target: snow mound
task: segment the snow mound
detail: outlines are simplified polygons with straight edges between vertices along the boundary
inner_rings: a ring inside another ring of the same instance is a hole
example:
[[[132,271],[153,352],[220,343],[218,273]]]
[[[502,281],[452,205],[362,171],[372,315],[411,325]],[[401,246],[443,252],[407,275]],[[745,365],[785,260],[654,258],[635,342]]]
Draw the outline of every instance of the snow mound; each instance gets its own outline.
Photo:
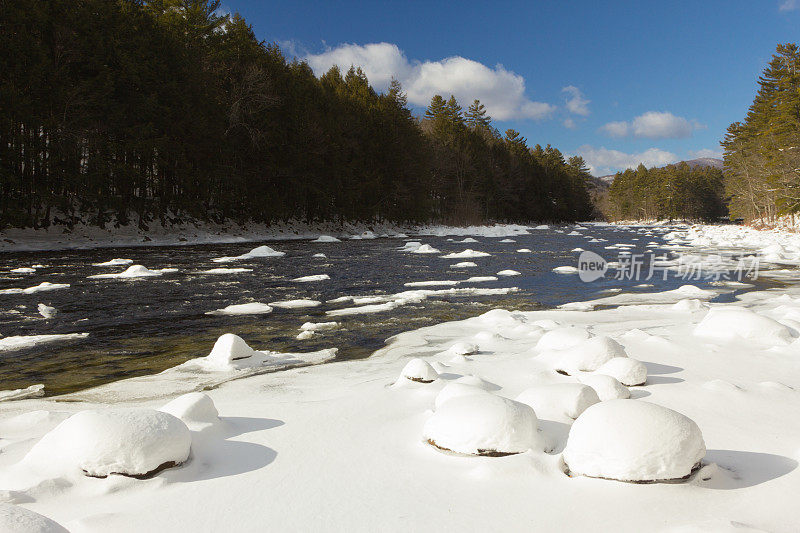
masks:
[[[434,403],[437,410],[446,402],[454,398],[474,395],[491,394],[484,389],[473,385],[463,383],[454,382],[446,384],[436,397]]]
[[[317,258],[327,258],[327,256],[323,253],[316,253],[312,255],[312,257]]]
[[[581,375],[577,378],[580,382],[593,388],[601,401],[606,401],[616,399],[626,399],[630,398],[630,391],[615,378],[608,375],[594,373]]]
[[[0,503],[0,530],[4,533],[69,533],[69,531],[54,521],[44,516],[19,506],[6,503]]]
[[[422,254],[434,254],[439,253],[441,251],[427,244],[425,244],[411,250],[411,253]]]
[[[516,401],[529,405],[536,413],[539,418],[556,419],[564,417],[575,419],[590,406],[601,401],[592,387],[577,383],[560,383],[556,384],[539,385],[526,389],[516,397]]]
[[[438,379],[439,375],[437,371],[427,362],[418,358],[414,358],[407,363],[401,372],[401,377],[411,381],[422,383],[430,383]]]
[[[560,274],[575,274],[579,272],[578,268],[577,268],[573,266],[560,266],[552,269],[553,272]]]
[[[341,242],[338,238],[332,236],[326,235],[321,235],[316,239],[310,242],[320,243],[324,243]]]
[[[465,251],[450,253],[440,257],[447,259],[469,258],[484,257],[490,256],[491,254],[485,252],[468,249],[463,250]]]
[[[544,445],[537,431],[538,421],[534,410],[527,405],[494,395],[479,393],[452,398],[440,405],[424,426],[423,437],[430,444],[441,449],[466,454],[495,456],[521,453],[531,449],[543,450]]]
[[[229,257],[221,257],[212,259],[213,262],[230,262],[240,260],[244,260],[256,258],[273,257],[280,257],[285,255],[285,252],[278,251],[266,245],[262,245],[251,250],[251,251],[239,256]]]
[[[481,350],[477,344],[466,342],[456,342],[447,349],[448,353],[456,355],[471,355],[476,354]]]
[[[317,275],[312,275],[304,276],[292,279],[293,282],[299,282],[303,283],[308,282],[314,282],[328,280],[331,278],[328,274],[319,274]]]
[[[113,266],[129,265],[133,263],[132,259],[115,258],[105,262],[97,263],[93,263],[92,266],[100,267]]]
[[[580,327],[558,327],[546,332],[539,340],[536,345],[537,350],[562,350],[571,348],[590,338],[591,335],[586,328]]]
[[[157,269],[152,270],[142,265],[132,265],[124,271],[119,273],[100,274],[88,276],[89,279],[124,279],[133,278],[154,277],[161,276],[166,273],[178,272],[178,269],[174,268]]]
[[[217,310],[206,312],[207,315],[241,315],[264,314],[272,312],[273,308],[269,305],[258,302],[250,302],[252,303],[238,304],[233,304]]]
[[[704,456],[706,451],[705,444],[699,428],[692,420],[677,412],[655,404],[633,400],[613,400],[592,405],[572,424],[563,457],[571,473],[588,476],[627,481],[662,481],[687,477]]]
[[[219,422],[219,414],[212,400],[207,394],[200,392],[192,392],[179,396],[157,410],[171,415],[179,419],[187,425],[191,430],[201,430]]]
[[[422,246],[422,243],[418,241],[408,241],[400,248],[397,250],[404,251],[412,251]]]
[[[38,470],[63,469],[80,469],[90,477],[105,477],[112,474],[118,474],[137,477],[154,475],[162,469],[182,464],[189,457],[191,437],[188,427],[172,414],[145,408],[82,410],[71,416],[42,437],[22,460],[24,464]]]
[[[676,311],[688,312],[692,312],[706,310],[710,307],[698,299],[682,299],[672,305],[672,309]]]
[[[450,268],[470,268],[479,266],[476,263],[467,261],[468,262],[461,262],[450,265],[449,269]]]
[[[556,365],[556,370],[560,370],[570,375],[574,375],[581,371],[593,371],[614,358],[623,358],[627,357],[624,347],[608,336],[595,336],[559,353]]]
[[[622,384],[626,386],[634,386],[646,384],[647,376],[647,367],[640,361],[625,357],[615,357],[604,364],[595,371],[596,373],[610,376],[616,379]]]
[[[721,340],[730,340],[743,339],[773,345],[787,345],[793,340],[791,330],[779,322],[742,307],[727,306],[712,308],[694,330],[694,334],[703,337]]]
[[[74,333],[72,334],[54,334],[40,335],[12,336],[0,338],[0,352],[7,351],[14,351],[28,348],[43,344],[67,340],[74,340],[86,338],[89,334],[87,333]]]
[[[521,248],[516,250],[517,253],[532,253],[532,251],[530,249],[526,248]]]
[[[521,275],[521,273],[515,270],[509,270],[504,270],[497,272],[497,275],[506,277],[515,276]]]

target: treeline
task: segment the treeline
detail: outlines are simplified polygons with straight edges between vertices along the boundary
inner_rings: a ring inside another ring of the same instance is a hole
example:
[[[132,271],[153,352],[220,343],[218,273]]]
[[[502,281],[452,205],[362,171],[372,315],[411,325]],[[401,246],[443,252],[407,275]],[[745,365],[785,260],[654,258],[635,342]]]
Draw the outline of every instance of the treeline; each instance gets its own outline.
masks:
[[[589,218],[592,207],[585,187],[589,173],[581,158],[566,160],[556,148],[528,147],[525,139],[511,129],[501,136],[477,100],[464,112],[454,98],[434,97],[423,119],[414,118],[398,82],[383,94],[375,93],[361,70],[334,68],[317,79],[306,62],[287,61],[276,45],[261,43],[241,16],[217,15],[218,0],[0,0],[0,226],[40,227],[55,223],[70,225],[91,213],[90,223],[160,220],[168,223],[182,217],[219,221],[348,220],[437,221],[459,223],[493,220],[575,220]]]
[[[608,194],[607,203],[608,217],[615,220],[642,220],[669,219],[714,221],[727,214],[724,196],[724,180],[722,170],[711,167],[697,166],[693,167],[684,162],[674,165],[648,169],[641,164],[634,170],[630,169],[616,174]]]
[[[747,222],[772,223],[778,215],[800,212],[800,49],[796,43],[778,44],[776,52],[758,80],[759,90],[744,120],[730,125],[723,142],[726,176],[725,187],[730,199],[731,217],[744,218]]]

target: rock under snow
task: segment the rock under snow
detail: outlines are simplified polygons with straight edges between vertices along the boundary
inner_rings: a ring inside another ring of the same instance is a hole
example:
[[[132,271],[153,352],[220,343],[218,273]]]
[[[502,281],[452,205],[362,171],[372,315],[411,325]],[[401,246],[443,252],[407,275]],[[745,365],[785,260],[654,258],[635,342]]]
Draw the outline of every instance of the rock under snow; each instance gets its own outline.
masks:
[[[226,333],[219,337],[206,359],[210,363],[221,366],[229,366],[233,361],[246,359],[257,354],[256,350],[252,349],[242,338],[234,334]]]
[[[744,339],[767,344],[785,345],[793,341],[793,337],[789,328],[773,319],[761,315],[749,309],[733,306],[711,308],[694,330],[694,334],[699,336],[722,340]]]
[[[537,431],[538,421],[533,409],[527,405],[494,395],[480,393],[451,398],[440,405],[426,423],[423,430],[423,437],[427,442],[440,449],[466,454],[497,456],[519,453],[532,449],[543,449],[543,443]]]
[[[562,350],[573,347],[590,338],[590,334],[587,329],[580,327],[558,327],[548,331],[541,337],[537,343],[536,348],[540,350]]]
[[[427,244],[422,245],[410,250],[412,253],[421,254],[432,254],[439,253],[441,251]]]
[[[577,377],[580,382],[593,388],[601,401],[606,401],[614,399],[628,399],[631,395],[629,389],[623,385],[615,378],[611,376],[603,374],[591,373],[593,374],[583,374]]]
[[[88,476],[105,477],[114,473],[135,477],[152,475],[164,468],[179,465],[188,459],[191,443],[191,436],[188,428],[183,422],[171,414],[146,408],[127,408],[80,411],[68,418],[42,437],[31,449],[23,459],[24,465],[40,470],[80,469]]]
[[[446,384],[436,397],[434,403],[436,409],[440,408],[446,402],[454,398],[465,396],[485,394],[491,394],[484,389],[470,384],[454,382]]]
[[[625,357],[615,357],[598,368],[595,372],[599,374],[608,375],[615,378],[622,384],[626,386],[634,386],[646,384],[647,376],[647,367],[640,361]]]
[[[455,343],[448,348],[447,351],[448,352],[455,355],[472,355],[477,353],[481,350],[477,344],[466,342],[461,341]]]
[[[316,239],[310,242],[322,243],[341,242],[338,238],[332,236],[326,235],[321,235]]]
[[[157,410],[167,413],[174,416],[184,422],[190,429],[199,430],[215,424],[219,422],[219,414],[212,400],[207,394],[200,392],[192,392],[179,396]]]
[[[673,410],[651,403],[635,400],[612,400],[591,406],[572,424],[563,457],[571,473],[625,481],[660,481],[683,478],[689,475],[705,455],[706,449],[700,429],[692,420]]]
[[[6,503],[0,503],[0,530],[4,533],[69,533],[69,531],[54,521],[44,516],[17,505]]]
[[[574,419],[590,406],[601,401],[594,389],[589,386],[578,383],[559,383],[553,384],[539,385],[526,389],[516,397],[516,401],[526,404],[533,408],[539,418],[557,419],[565,416]]]
[[[422,383],[430,383],[438,379],[439,375],[437,371],[427,362],[418,358],[412,359],[406,364],[401,373],[401,377],[411,381]]]
[[[251,251],[239,256],[229,257],[221,257],[212,259],[213,262],[227,262],[257,258],[270,257],[280,257],[285,255],[285,252],[277,251],[266,245],[262,245],[251,250]]]
[[[603,335],[590,338],[557,353],[557,359],[554,368],[569,375],[574,375],[581,371],[594,371],[615,357],[627,357],[624,347],[610,337]]]
[[[476,263],[467,261],[465,262],[461,262],[450,265],[450,268],[471,268],[479,266]]]
[[[57,310],[55,308],[42,303],[38,303],[37,309],[40,315],[46,319],[49,319],[53,317],[57,314]]]

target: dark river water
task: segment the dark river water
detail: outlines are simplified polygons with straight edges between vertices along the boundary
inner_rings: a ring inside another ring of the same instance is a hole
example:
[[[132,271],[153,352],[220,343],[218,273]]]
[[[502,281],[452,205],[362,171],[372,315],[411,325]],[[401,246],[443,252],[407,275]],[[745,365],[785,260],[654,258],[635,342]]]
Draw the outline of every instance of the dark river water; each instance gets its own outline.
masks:
[[[634,229],[588,225],[579,235],[569,235],[573,228],[556,226],[513,237],[515,243],[501,242],[502,238],[477,237],[475,243],[459,243],[465,237],[416,237],[409,239],[387,238],[326,243],[303,241],[265,242],[286,256],[216,263],[211,258],[244,254],[261,243],[96,249],[91,250],[0,254],[0,289],[29,287],[45,282],[71,284],[70,288],[32,294],[0,294],[0,332],[3,336],[74,333],[89,333],[85,339],[59,342],[16,351],[0,351],[0,391],[44,382],[48,395],[69,392],[128,377],[157,372],[194,357],[207,355],[218,336],[229,331],[242,336],[253,348],[285,352],[339,347],[338,359],[364,358],[383,345],[385,339],[397,333],[445,321],[475,316],[495,307],[520,310],[532,310],[610,295],[608,289],[620,288],[627,292],[671,290],[687,282],[681,279],[617,280],[611,275],[591,283],[582,283],[577,276],[553,273],[553,267],[578,264],[575,246],[594,251],[612,261],[619,250],[606,250],[605,246],[618,243],[633,244],[632,253],[650,252],[645,246],[650,241],[662,243],[663,228],[653,235],[643,235]],[[489,276],[506,269],[518,270],[522,275],[458,286],[487,288],[516,287],[519,291],[504,295],[439,296],[381,313],[328,317],[324,312],[354,304],[325,302],[345,295],[362,296],[397,293],[417,287],[404,287],[404,283],[429,280],[463,280],[472,276]],[[317,308],[279,309],[265,315],[213,316],[204,313],[233,304],[302,298],[323,301]],[[86,279],[89,275],[124,271],[125,267],[96,267],[91,264],[124,257],[149,268],[176,268],[180,271],[159,277],[136,279]],[[296,340],[301,323],[322,321],[339,321],[341,328],[320,333],[307,340]],[[408,240],[418,240],[441,250],[441,254],[416,254],[397,251]],[[445,260],[439,256],[467,248],[490,253],[489,257]],[[198,271],[218,267],[251,268],[253,272],[219,275],[202,274]],[[327,273],[331,279],[312,283],[296,283],[294,277]],[[58,315],[46,320],[36,311],[39,302],[57,308]],[[12,274],[9,269],[41,264],[34,274]],[[448,266],[463,261],[476,262],[478,267],[453,269]],[[648,288],[634,287],[642,282],[656,285]],[[590,243],[586,235],[606,241]],[[518,253],[519,248],[529,248],[533,253]],[[327,258],[313,258],[314,253],[325,253]],[[704,288],[706,282],[691,282]]]

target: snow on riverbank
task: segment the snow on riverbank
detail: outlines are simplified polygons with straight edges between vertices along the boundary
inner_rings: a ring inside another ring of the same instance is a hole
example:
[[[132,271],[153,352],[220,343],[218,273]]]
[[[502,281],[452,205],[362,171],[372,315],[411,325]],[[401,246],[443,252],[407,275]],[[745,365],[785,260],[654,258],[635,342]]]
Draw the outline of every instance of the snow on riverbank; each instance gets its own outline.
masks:
[[[800,426],[794,422],[800,406],[800,287],[744,293],[732,304],[699,301],[711,296],[692,289],[656,293],[647,298],[603,303],[617,308],[520,312],[494,310],[474,318],[401,333],[369,359],[308,366],[332,358],[332,353],[278,354],[254,351],[232,336],[220,339],[209,355],[161,373],[125,380],[58,399],[27,399],[0,404],[0,500],[37,512],[75,531],[170,531],[405,530],[670,531],[674,530],[727,531],[743,527],[772,532],[794,532],[800,516],[791,496],[800,490]],[[75,412],[106,407],[159,409],[179,394],[204,390],[213,403],[193,395],[164,410],[180,418],[192,430],[190,459],[149,479],[88,477],[77,470],[54,473],[21,471],[18,465],[42,436]],[[762,250],[774,243],[725,229],[695,227],[668,237],[694,254],[725,239],[730,248]],[[606,364],[628,360],[645,368],[644,384],[626,389],[601,372]],[[391,294],[363,306],[388,304],[413,293],[427,296],[459,289]],[[587,346],[594,349],[591,361],[579,360],[567,375],[557,372],[558,363],[586,355]],[[631,484],[602,477],[642,481],[681,478],[675,483]],[[277,372],[272,362],[306,367]],[[791,241],[782,241],[786,255],[795,253]],[[204,424],[189,424],[197,412]]]

